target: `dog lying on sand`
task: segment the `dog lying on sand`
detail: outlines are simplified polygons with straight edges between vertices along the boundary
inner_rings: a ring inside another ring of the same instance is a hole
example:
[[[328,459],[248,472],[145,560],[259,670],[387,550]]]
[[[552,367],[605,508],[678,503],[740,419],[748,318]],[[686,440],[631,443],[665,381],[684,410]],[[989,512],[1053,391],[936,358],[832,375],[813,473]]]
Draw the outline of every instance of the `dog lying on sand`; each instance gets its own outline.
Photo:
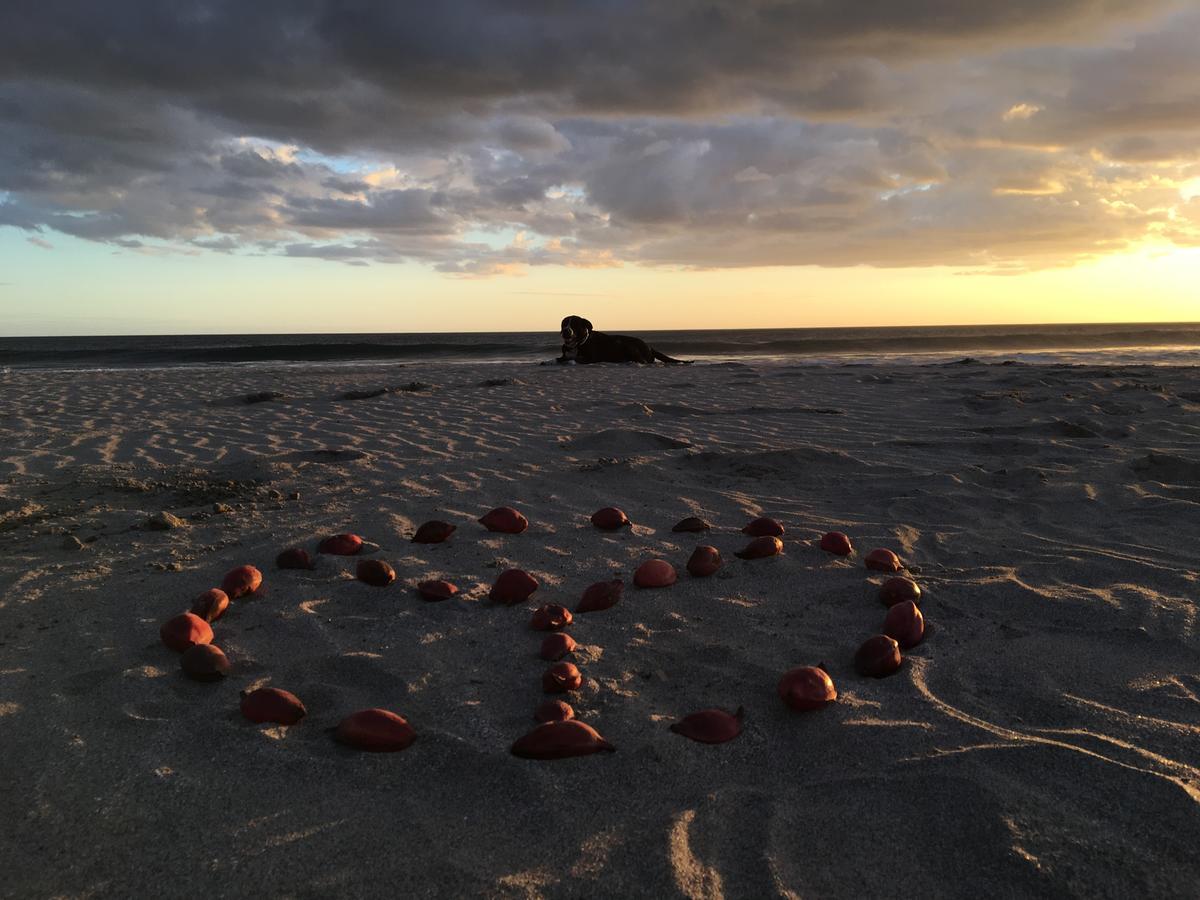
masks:
[[[676,359],[657,351],[639,338],[622,335],[613,335],[595,331],[591,322],[579,316],[572,315],[562,319],[561,332],[563,340],[562,355],[555,361],[560,364],[575,363],[583,364],[598,363],[640,363],[653,364],[656,360],[669,364],[689,364],[685,361]]]

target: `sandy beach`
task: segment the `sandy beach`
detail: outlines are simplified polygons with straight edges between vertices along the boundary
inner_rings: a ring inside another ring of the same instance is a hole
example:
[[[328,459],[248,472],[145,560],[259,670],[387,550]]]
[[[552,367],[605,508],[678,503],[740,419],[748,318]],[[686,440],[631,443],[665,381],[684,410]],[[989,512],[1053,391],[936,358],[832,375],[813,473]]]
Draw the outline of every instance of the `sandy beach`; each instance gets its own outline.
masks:
[[[0,895],[13,897],[292,896],[688,897],[1195,896],[1200,876],[1200,671],[1200,369],[969,365],[892,368],[725,364],[684,367],[434,365],[91,372],[10,372],[0,376],[0,733],[6,784],[0,799]],[[533,727],[545,668],[529,612],[545,602],[575,607],[585,586],[615,576],[627,582],[621,603],[571,623],[583,685],[568,701],[618,752],[550,762],[514,758],[509,746]],[[194,683],[159,639],[159,625],[243,563],[261,568],[265,585],[212,626],[233,670],[221,683]],[[887,679],[855,674],[854,650],[880,628],[886,611],[862,556],[875,546],[894,549],[923,589],[928,635]],[[314,571],[278,571],[277,552],[354,531],[397,570],[397,583],[378,589],[354,580],[355,559],[321,555]],[[407,717],[418,739],[400,753],[364,753],[335,743],[325,729],[368,706]],[[822,661],[840,692],[835,704],[794,713],[775,694],[782,672]],[[240,690],[283,687],[303,699],[309,716],[291,728],[252,725],[239,714]],[[744,733],[723,745],[698,744],[668,730],[671,723],[702,708],[745,709]],[[763,514],[786,525],[782,556],[737,560],[746,522]],[[508,566],[529,570],[542,584],[529,602],[508,608],[487,602],[489,585]],[[635,589],[633,570],[654,556],[673,562],[682,576],[668,589]],[[490,534],[475,520],[501,504],[520,508],[531,524],[521,535]],[[713,578],[690,578],[682,569],[696,544],[718,546],[726,562]],[[436,518],[458,526],[445,544],[412,544],[415,527]],[[623,508],[634,527],[602,533],[588,519],[601,506]],[[459,585],[457,598],[425,603],[413,587],[435,577]],[[834,558],[815,543],[826,530],[846,531],[858,553]],[[705,535],[672,533],[671,525],[692,514],[714,523]],[[165,511],[182,521],[158,531],[146,523]]]

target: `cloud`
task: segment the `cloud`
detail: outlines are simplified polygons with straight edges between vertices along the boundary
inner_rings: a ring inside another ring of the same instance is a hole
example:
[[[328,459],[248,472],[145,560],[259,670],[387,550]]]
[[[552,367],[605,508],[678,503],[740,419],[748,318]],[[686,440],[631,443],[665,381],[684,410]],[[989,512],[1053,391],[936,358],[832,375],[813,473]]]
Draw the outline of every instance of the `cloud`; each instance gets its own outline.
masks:
[[[354,264],[416,262],[471,278],[541,265],[948,265],[1013,270],[1066,264],[1149,240],[1193,246],[1200,226],[1178,186],[1200,175],[1200,57],[1193,51],[1200,10],[1173,0],[895,0],[887,3],[635,0],[580,5],[472,0],[428,5],[322,0],[135,2],[101,6],[54,0],[11,0],[0,39],[0,224],[41,235],[53,231],[141,252],[265,253]]]
[[[423,189],[375,190],[367,199],[315,198],[301,197],[288,199],[284,208],[289,223],[300,230],[335,232],[353,231],[374,232],[446,233],[452,230],[450,218],[442,208],[442,198],[430,190]]]
[[[1044,108],[1035,104],[1023,103],[1018,103],[1009,108],[1004,114],[1002,118],[1006,122],[1017,120],[1025,120],[1031,118]]]

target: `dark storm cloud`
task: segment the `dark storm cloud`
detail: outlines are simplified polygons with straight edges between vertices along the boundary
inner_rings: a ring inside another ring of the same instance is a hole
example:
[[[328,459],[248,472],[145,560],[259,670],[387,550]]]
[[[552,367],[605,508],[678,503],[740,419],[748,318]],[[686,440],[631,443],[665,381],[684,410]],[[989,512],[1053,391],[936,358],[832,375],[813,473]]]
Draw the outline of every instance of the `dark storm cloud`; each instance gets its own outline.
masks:
[[[607,265],[630,261],[689,265],[953,263],[957,265],[1054,265],[1128,245],[1152,233],[1179,243],[1194,243],[1196,223],[1175,185],[1193,176],[1200,135],[1200,59],[1193,48],[1200,23],[1194,4],[1169,0],[708,0],[610,0],[586,4],[528,0],[420,4],[310,0],[87,3],[8,0],[0,30],[0,223],[36,233],[49,230],[125,246],[278,253],[348,262],[419,260],[448,273],[485,274],[516,265]]]
[[[148,89],[187,96],[195,106],[246,124],[327,127],[358,113],[359,102],[379,99],[370,90],[353,95],[360,84],[420,107],[442,109],[447,101],[474,103],[559,93],[574,111],[671,112],[729,103],[795,88],[818,97],[817,105],[850,109],[884,74],[873,61],[939,53],[959,55],[1013,40],[1067,36],[1170,4],[1148,0],[796,0],[630,0],[569,4],[530,0],[459,0],[435,4],[302,0],[208,0],[165,4],[153,0],[94,5],[70,0],[8,0],[0,42],[0,76],[36,78],[128,90]]]

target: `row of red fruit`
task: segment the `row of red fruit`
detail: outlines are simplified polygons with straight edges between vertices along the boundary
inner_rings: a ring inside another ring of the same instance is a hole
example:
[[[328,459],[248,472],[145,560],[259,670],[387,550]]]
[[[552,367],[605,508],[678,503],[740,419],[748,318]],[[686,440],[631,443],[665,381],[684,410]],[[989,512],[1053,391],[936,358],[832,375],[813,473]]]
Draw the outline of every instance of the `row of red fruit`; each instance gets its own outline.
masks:
[[[784,534],[784,527],[776,520],[764,517],[753,520],[741,530],[755,538],[744,550],[735,554],[742,558],[761,558],[782,552],[783,545],[779,538]],[[520,512],[510,507],[498,507],[479,519],[489,531],[519,535],[528,528],[528,519]],[[350,556],[357,555],[364,544],[359,536],[348,533],[326,537],[319,546],[318,553]],[[445,542],[456,532],[458,526],[439,520],[431,520],[418,527],[412,539],[414,543],[432,544]],[[633,524],[622,510],[607,506],[591,516],[592,523],[602,530],[615,530]],[[295,569],[312,569],[313,558],[303,548],[289,548],[276,559],[280,568]],[[365,582],[385,586],[394,580],[394,573],[385,565],[366,566],[358,575]],[[697,533],[711,528],[710,524],[697,517],[688,517],[676,524],[671,531]]]
[[[222,650],[211,643],[214,635],[210,624],[220,619],[227,612],[231,601],[255,593],[262,585],[262,573],[254,566],[244,565],[227,572],[220,588],[213,588],[201,594],[193,603],[189,611],[171,618],[160,627],[160,638],[165,645],[181,654],[181,667],[187,676],[200,681],[218,681],[230,672],[230,663]]]
[[[760,516],[741,530],[754,538],[744,549],[735,553],[739,558],[755,560],[783,553],[784,526],[776,520]],[[524,600],[537,586],[532,577],[519,570],[508,570],[488,594],[493,601],[510,605]],[[519,534],[528,528],[528,519],[512,507],[498,507],[479,519],[489,531]],[[633,579],[639,587],[665,587],[677,580],[675,569],[663,560],[651,560],[642,564]],[[396,580],[395,570],[385,560],[372,559],[359,562],[356,568],[357,579],[374,586],[386,587]],[[720,550],[703,544],[695,549],[686,566],[693,577],[708,577],[723,566]],[[352,532],[328,537],[319,542],[318,553],[349,556],[358,554],[363,546],[362,538]],[[458,527],[435,519],[420,525],[412,540],[419,543],[440,543],[447,540]],[[627,515],[616,507],[606,507],[593,514],[591,520],[599,529],[614,530],[632,524]],[[304,548],[289,548],[278,555],[276,562],[280,569],[312,569],[314,560]],[[899,558],[890,550],[879,548],[865,556],[866,567],[881,571],[896,572],[902,568]],[[418,592],[424,599],[434,601],[447,599],[459,591],[456,586],[444,579],[419,583]],[[820,549],[842,556],[851,555],[854,546],[843,532],[829,532],[820,541]],[[697,517],[687,517],[673,527],[673,532],[697,532],[709,529],[712,525]]]
[[[524,514],[513,507],[497,507],[478,519],[488,531],[501,533],[518,534],[523,532],[529,527],[529,521]],[[599,529],[613,531],[633,524],[624,511],[615,507],[604,507],[589,517],[593,525]],[[420,527],[412,540],[419,543],[435,543],[445,539],[456,530],[456,526],[434,520]],[[782,524],[772,519],[761,517],[754,520],[743,528],[743,532],[752,536],[782,536],[784,532]],[[675,532],[698,532],[710,529],[711,525],[701,518],[692,516],[681,520],[671,530]]]
[[[616,749],[591,726],[575,719],[574,709],[563,699],[548,699],[535,708],[534,719],[539,723],[532,731],[515,741],[511,748],[512,754],[523,758],[545,760],[587,755]],[[562,630],[575,621],[572,613],[561,605],[545,605],[535,609],[530,618],[530,629],[540,632],[551,632],[542,642],[539,652],[540,657],[556,663],[542,674],[541,686],[545,694],[560,695],[579,690],[583,684],[583,675],[573,663],[560,661],[562,656],[575,650],[577,642]],[[617,580],[592,586],[604,590],[592,592],[592,602],[586,610],[581,602],[581,611],[609,608],[621,594],[622,582]]]

